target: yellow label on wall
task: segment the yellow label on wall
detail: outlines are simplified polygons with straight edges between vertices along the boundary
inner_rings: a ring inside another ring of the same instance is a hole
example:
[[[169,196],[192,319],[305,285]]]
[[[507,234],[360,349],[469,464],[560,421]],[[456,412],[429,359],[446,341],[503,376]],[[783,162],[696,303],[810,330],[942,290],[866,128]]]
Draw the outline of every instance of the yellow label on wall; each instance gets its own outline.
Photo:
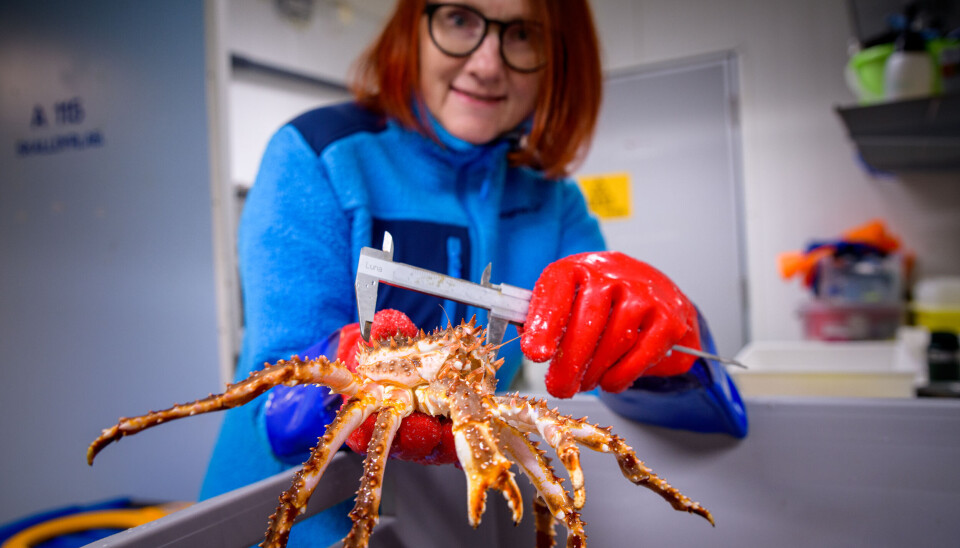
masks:
[[[631,213],[630,185],[630,174],[620,173],[597,175],[581,176],[577,178],[579,184],[585,196],[589,210],[602,219],[611,219],[629,217]]]

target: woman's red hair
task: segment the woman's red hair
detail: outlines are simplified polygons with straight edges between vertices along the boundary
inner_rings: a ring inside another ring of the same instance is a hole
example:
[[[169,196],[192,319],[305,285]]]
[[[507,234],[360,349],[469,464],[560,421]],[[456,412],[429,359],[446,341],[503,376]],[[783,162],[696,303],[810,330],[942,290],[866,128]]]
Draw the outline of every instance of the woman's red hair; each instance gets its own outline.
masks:
[[[546,64],[532,119],[532,126],[520,149],[510,154],[512,165],[526,165],[543,171],[547,177],[557,178],[567,175],[588,148],[596,123],[602,95],[602,75],[599,48],[591,11],[586,0],[529,0],[535,16],[544,23],[547,37]],[[425,109],[419,93],[419,28],[426,0],[400,0],[379,37],[358,61],[351,88],[358,101],[366,106],[396,119],[402,124],[431,134],[423,120],[417,116],[415,108]]]

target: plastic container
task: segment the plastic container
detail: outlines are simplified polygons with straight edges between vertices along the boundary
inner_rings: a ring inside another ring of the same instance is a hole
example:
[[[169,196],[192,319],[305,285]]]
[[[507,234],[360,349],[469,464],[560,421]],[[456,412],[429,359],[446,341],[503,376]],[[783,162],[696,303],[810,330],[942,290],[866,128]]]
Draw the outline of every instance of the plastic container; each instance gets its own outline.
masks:
[[[894,338],[898,329],[903,323],[905,305],[898,303],[839,303],[815,300],[803,305],[799,311],[803,321],[804,337],[809,340],[830,341],[852,341],[885,340]]]
[[[816,294],[819,300],[837,302],[866,304],[883,303],[896,303],[902,300],[902,292],[901,273],[903,269],[902,257],[896,253],[885,257],[860,257],[830,256],[820,260],[817,266],[818,271]]]
[[[932,332],[941,331],[960,333],[960,276],[944,276],[924,279],[918,282],[914,287],[914,299],[911,305],[915,323],[927,329]]]
[[[729,373],[735,380],[743,396],[803,396],[908,398],[914,396],[918,375],[917,366],[899,358],[904,355],[897,342],[836,342],[802,341],[783,342],[757,341],[749,344],[735,356],[737,360],[747,365],[748,369],[728,368]]]
[[[936,70],[935,61],[927,52],[926,40],[918,30],[920,28],[916,6],[908,3],[905,15],[906,26],[900,33],[895,43],[895,51],[888,57],[884,69],[884,95],[887,100],[900,100],[932,96],[934,91]]]
[[[920,307],[913,307],[914,320],[917,325],[924,327],[932,332],[939,331],[944,331],[956,333],[960,333],[960,308],[941,308],[937,309]]]
[[[914,287],[914,302],[927,307],[960,308],[960,276],[940,276],[936,277],[925,278],[917,282]]]
[[[845,77],[847,85],[857,98],[859,104],[864,106],[885,102],[887,98],[885,75],[887,61],[895,51],[895,43],[883,43],[861,50],[851,56],[845,68]],[[931,39],[926,44],[926,49],[932,69],[931,94],[954,93],[960,90],[960,41],[953,39]]]
[[[851,56],[846,71],[848,85],[856,95],[860,104],[866,105],[884,101],[884,71],[887,59],[894,50],[894,45],[891,43],[878,45],[862,50]]]
[[[934,89],[935,73],[934,64],[925,49],[916,51],[896,51],[890,55],[886,62],[884,74],[884,91],[886,100],[902,100],[929,97],[933,95]]]

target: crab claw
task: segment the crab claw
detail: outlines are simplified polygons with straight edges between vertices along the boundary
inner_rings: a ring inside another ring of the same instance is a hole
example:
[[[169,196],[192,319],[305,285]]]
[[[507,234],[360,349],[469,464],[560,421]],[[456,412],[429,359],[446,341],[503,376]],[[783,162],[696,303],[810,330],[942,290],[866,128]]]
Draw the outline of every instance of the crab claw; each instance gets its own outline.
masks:
[[[497,448],[497,444],[486,425],[468,424],[454,430],[457,453],[467,479],[468,489],[468,510],[469,522],[473,527],[477,527],[485,510],[486,500],[486,491],[491,488],[501,491],[511,510],[514,522],[519,523],[522,518],[522,499],[519,488],[514,479],[514,474],[510,470],[512,463],[503,456]]]

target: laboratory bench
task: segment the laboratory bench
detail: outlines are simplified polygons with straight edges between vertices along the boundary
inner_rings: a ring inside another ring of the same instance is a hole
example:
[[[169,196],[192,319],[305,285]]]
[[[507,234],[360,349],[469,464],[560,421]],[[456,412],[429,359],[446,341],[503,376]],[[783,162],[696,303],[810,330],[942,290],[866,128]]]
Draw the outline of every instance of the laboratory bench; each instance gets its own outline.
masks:
[[[956,510],[960,505],[960,400],[912,398],[747,397],[750,430],[746,438],[672,430],[633,422],[618,416],[593,396],[578,396],[570,400],[548,402],[566,414],[589,417],[591,422],[610,426],[632,446],[640,458],[659,475],[712,512],[716,527],[700,517],[673,510],[661,497],[624,479],[613,456],[584,449],[581,454],[587,493],[583,516],[590,546],[792,547],[827,546],[955,546],[960,533]],[[371,547],[457,546],[496,547],[534,546],[533,516],[529,504],[534,490],[525,478],[517,478],[525,500],[525,518],[515,527],[503,497],[491,490],[481,526],[474,530],[467,522],[465,480],[455,466],[424,466],[391,460],[386,470],[381,519],[371,538]],[[107,547],[250,546],[262,540],[268,516],[273,513],[280,493],[290,486],[293,470],[192,506],[157,520],[112,536],[89,546]],[[326,472],[308,508],[309,515],[353,497],[362,472],[362,459],[356,455],[340,451]]]

